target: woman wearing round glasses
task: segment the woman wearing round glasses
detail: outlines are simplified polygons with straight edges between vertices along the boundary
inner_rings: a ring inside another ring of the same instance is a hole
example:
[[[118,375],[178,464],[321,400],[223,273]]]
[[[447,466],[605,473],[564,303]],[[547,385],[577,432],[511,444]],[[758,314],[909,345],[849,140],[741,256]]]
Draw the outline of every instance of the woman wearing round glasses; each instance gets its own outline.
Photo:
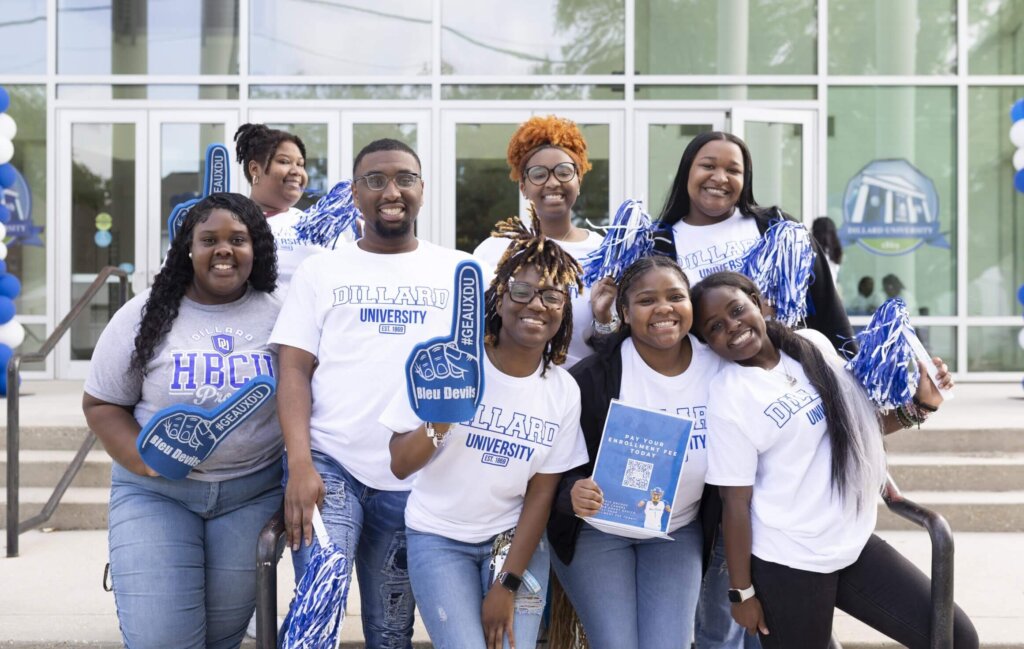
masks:
[[[513,240],[501,258],[485,298],[485,388],[474,420],[456,425],[437,424],[432,432],[411,413],[405,393],[397,396],[380,420],[395,432],[391,441],[391,469],[400,479],[418,471],[405,511],[409,574],[420,615],[435,646],[469,649],[534,648],[544,608],[549,574],[549,549],[541,540],[562,472],[586,463],[588,455],[580,429],[580,392],[570,375],[558,366],[564,359],[573,326],[567,288],[578,285],[579,266],[564,250],[527,229],[515,218],[499,225],[503,236]]]
[[[552,115],[544,117],[535,116],[520,126],[509,142],[507,156],[511,179],[518,182],[520,191],[529,202],[532,226],[537,232],[554,241],[576,260],[598,248],[603,238],[600,234],[574,225],[572,221],[572,209],[579,195],[582,178],[592,167],[587,158],[587,145],[577,125],[572,121]],[[602,307],[593,312],[591,290],[571,290],[573,309],[573,338],[570,343],[565,366],[569,368],[592,351],[585,342],[592,332],[592,323],[611,323],[611,299],[614,295],[614,285],[609,289],[602,283],[593,293]],[[474,250],[473,254],[494,268],[508,246],[507,241],[501,238],[488,238]]]

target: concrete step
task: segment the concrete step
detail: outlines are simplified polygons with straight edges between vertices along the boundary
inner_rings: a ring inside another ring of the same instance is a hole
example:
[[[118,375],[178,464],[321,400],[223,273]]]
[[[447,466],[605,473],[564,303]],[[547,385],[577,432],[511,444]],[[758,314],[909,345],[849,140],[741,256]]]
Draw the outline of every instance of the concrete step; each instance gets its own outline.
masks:
[[[66,450],[21,450],[20,455],[20,483],[21,487],[47,487],[51,488],[57,484],[76,455],[76,451]],[[72,484],[73,487],[109,487],[112,461],[104,450],[92,450],[88,455]],[[5,454],[0,454],[0,474],[6,475],[7,463]]]
[[[62,530],[106,530],[110,487],[71,487],[66,493],[51,518],[41,526],[45,529]],[[40,512],[52,493],[52,487],[21,487],[20,492],[20,519],[24,520]],[[6,489],[0,489],[0,505],[6,510]],[[6,528],[6,516],[0,516],[0,529]]]
[[[887,459],[891,475],[903,491],[1024,491],[1024,453],[977,453],[971,454],[925,453],[912,454],[900,453],[890,453]]]
[[[949,454],[982,452],[993,453],[1024,453],[1024,422],[1024,404],[1020,404],[1017,416],[1013,419],[1002,423],[1018,426],[1001,428],[986,428],[983,421],[978,421],[978,428],[946,428],[938,427],[930,428],[926,425],[920,429],[910,429],[887,435],[885,443],[887,450],[891,453],[944,453]]]
[[[1024,532],[1024,491],[989,492],[969,491],[903,491],[904,497],[944,516],[955,533],[966,532]],[[920,530],[917,526],[894,514],[880,501],[878,507],[878,530]]]
[[[82,416],[81,425],[61,426],[40,426],[24,425],[29,422],[23,417],[20,428],[20,450],[76,450],[80,447],[89,431]],[[7,442],[6,419],[2,420],[0,428],[0,449],[5,450]]]

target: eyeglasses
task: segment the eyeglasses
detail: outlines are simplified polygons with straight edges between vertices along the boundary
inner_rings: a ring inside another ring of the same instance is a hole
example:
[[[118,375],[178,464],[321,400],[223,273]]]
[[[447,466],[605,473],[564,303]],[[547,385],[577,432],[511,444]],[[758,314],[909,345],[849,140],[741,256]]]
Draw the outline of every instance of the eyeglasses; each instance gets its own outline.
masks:
[[[408,172],[401,172],[392,177],[382,173],[373,173],[355,178],[353,182],[365,181],[366,186],[373,191],[380,191],[384,190],[389,182],[393,179],[397,187],[404,190],[411,189],[421,178],[419,174]]]
[[[526,178],[533,184],[538,186],[545,184],[552,173],[559,182],[565,183],[570,181],[577,176],[577,171],[575,163],[571,162],[563,162],[550,168],[539,165],[528,167],[525,171]]]
[[[565,304],[567,298],[567,294],[560,290],[552,288],[547,288],[539,289],[526,282],[510,280],[508,284],[508,295],[513,302],[523,304],[527,304],[531,303],[536,295],[540,295],[541,301],[546,308],[555,309],[561,309]]]

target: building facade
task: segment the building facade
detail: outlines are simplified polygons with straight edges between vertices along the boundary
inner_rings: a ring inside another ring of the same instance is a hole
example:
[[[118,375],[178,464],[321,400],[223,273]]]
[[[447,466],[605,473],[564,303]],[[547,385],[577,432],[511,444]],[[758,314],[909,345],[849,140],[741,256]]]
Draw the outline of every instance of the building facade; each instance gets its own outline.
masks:
[[[521,211],[519,194],[505,167],[505,146],[516,126],[532,114],[558,113],[582,124],[594,164],[577,205],[579,222],[600,225],[625,197],[642,199],[656,217],[687,142],[704,129],[730,130],[748,141],[754,158],[754,194],[760,205],[776,204],[807,223],[826,215],[838,226],[846,248],[837,281],[856,325],[890,292],[904,296],[928,346],[965,378],[1018,380],[1024,368],[1024,321],[1015,295],[1024,278],[1024,207],[1015,189],[1008,107],[1024,93],[1024,0],[520,0],[62,0],[0,0],[0,84],[12,95],[9,111],[18,124],[13,163],[27,183],[15,200],[21,226],[8,231],[8,267],[23,280],[17,316],[28,332],[23,350],[36,349],[104,265],[122,266],[132,274],[134,290],[142,290],[159,269],[169,212],[175,204],[199,193],[207,144],[228,143],[239,123],[261,121],[296,132],[306,141],[311,189],[323,191],[350,174],[353,154],[381,135],[403,139],[420,151],[427,190],[418,233],[438,243],[470,250],[497,220]],[[80,378],[109,315],[108,296],[102,294],[45,365],[25,366],[27,377]],[[235,166],[232,189],[249,191]]]

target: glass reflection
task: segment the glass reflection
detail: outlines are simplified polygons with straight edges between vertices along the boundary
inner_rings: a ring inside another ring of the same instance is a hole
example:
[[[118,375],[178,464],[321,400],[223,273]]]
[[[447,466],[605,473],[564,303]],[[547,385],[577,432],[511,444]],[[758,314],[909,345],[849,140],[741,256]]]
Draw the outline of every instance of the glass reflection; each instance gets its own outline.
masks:
[[[1021,4],[1019,0],[969,0],[968,5],[968,19],[969,27],[967,31],[968,65],[970,74],[1000,75],[1019,74],[1024,70],[1024,16],[1021,12]]]
[[[304,210],[316,202],[318,198],[329,190],[333,181],[328,178],[328,125],[323,123],[267,123],[269,127],[286,131],[300,137],[306,149],[305,166],[308,177],[308,182],[305,193],[295,206],[298,210]]]
[[[625,42],[625,0],[521,0],[513,6],[503,0],[445,0],[442,4],[442,73],[491,75],[512,74],[623,74]],[[495,29],[495,16],[500,16],[500,30]]]
[[[692,139],[701,133],[713,130],[712,124],[651,124],[648,128],[648,184],[647,191],[648,203],[645,207],[652,217],[657,218],[664,207],[683,152]]]
[[[179,203],[201,196],[205,171],[205,151],[210,144],[222,144],[229,141],[225,138],[224,125],[217,123],[163,123],[161,127],[161,174],[160,197],[161,251],[166,251],[169,247],[169,238],[167,230],[167,221],[174,207]]]
[[[46,0],[0,0],[0,73],[11,74],[46,74],[46,4]]]
[[[888,0],[828,0],[828,21],[829,73],[834,74],[927,75],[956,74],[956,0],[931,0],[927,2],[892,2]]]
[[[759,204],[769,206],[778,206],[799,221],[803,221],[802,190],[804,181],[803,172],[802,124],[794,124],[747,121],[745,127],[745,140],[750,150],[754,166],[753,193]]]

